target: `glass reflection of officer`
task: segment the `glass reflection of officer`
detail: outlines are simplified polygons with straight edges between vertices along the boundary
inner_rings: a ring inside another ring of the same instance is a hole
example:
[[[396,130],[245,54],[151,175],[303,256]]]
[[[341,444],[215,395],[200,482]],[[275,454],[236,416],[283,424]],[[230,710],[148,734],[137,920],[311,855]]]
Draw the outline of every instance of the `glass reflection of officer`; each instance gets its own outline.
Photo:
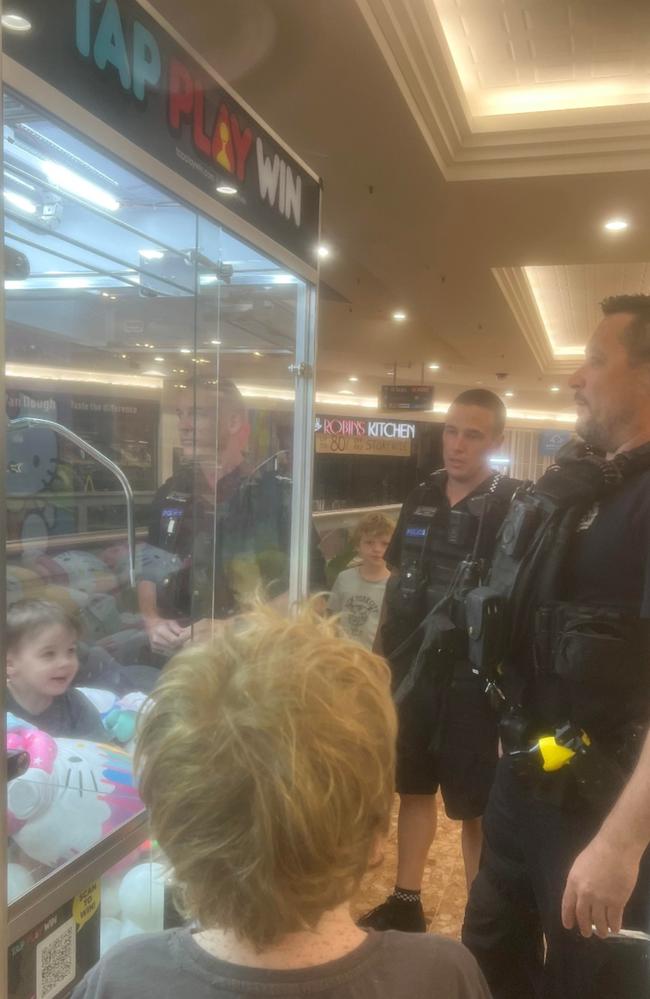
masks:
[[[138,588],[139,603],[153,652],[168,656],[191,637],[192,627],[231,615],[264,584],[270,597],[280,595],[288,586],[291,500],[291,480],[275,471],[271,461],[251,471],[244,458],[250,430],[243,400],[235,384],[222,378],[216,390],[208,384],[181,390],[175,403],[183,461],[178,471],[158,490],[152,505],[147,548],[141,559]],[[312,547],[312,579],[315,586],[323,586],[324,578],[322,557],[316,543]]]
[[[419,932],[426,929],[420,894],[426,859],[437,828],[436,793],[440,785],[449,817],[463,821],[463,851],[468,882],[476,875],[481,847],[481,818],[492,782],[497,754],[496,717],[485,696],[485,688],[472,673],[466,652],[467,638],[463,627],[448,619],[444,625],[447,648],[444,654],[438,647],[415,683],[414,689],[398,706],[399,723],[397,787],[400,797],[397,882],[391,897],[359,921],[361,926]],[[490,469],[490,455],[502,445],[506,411],[502,401],[492,392],[478,388],[462,393],[449,408],[443,434],[444,469],[436,472],[406,499],[385,560],[391,569],[375,649],[387,657],[393,673],[394,685],[397,689],[422,648],[419,627],[449,590],[460,564],[474,551],[480,522],[470,505],[471,499],[489,495],[481,535],[481,557],[487,557],[516,484]]]
[[[604,938],[621,929],[650,931],[650,742],[646,737],[650,712],[650,295],[612,297],[603,303],[604,318],[587,344],[584,362],[570,379],[578,411],[577,431],[588,447],[562,456],[530,493],[516,496],[495,553],[488,587],[508,596],[508,643],[499,679],[509,703],[501,724],[504,751],[485,816],[485,861],[470,893],[463,938],[478,959],[496,999],[638,999],[650,991],[650,952],[648,945]]]

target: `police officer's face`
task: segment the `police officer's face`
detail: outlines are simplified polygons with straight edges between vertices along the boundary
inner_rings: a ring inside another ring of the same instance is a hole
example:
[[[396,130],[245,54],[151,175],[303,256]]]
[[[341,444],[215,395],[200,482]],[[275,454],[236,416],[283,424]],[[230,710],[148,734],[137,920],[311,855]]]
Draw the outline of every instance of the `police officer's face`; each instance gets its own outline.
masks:
[[[215,455],[217,434],[217,399],[215,395],[198,389],[195,400],[194,392],[190,389],[181,391],[176,402],[176,413],[179,423],[179,435],[184,457],[189,458],[211,455]]]
[[[647,364],[630,365],[629,355],[619,336],[633,318],[630,314],[615,314],[604,318],[587,344],[584,364],[570,377],[569,384],[573,390],[577,409],[577,431],[584,440],[593,446],[612,453],[643,430],[648,428],[650,417],[650,370]]]
[[[487,409],[473,405],[460,405],[454,404],[449,409],[443,433],[443,451],[444,465],[450,479],[460,482],[470,482],[481,478],[488,472],[490,454],[499,448],[502,441],[502,435],[496,432],[494,415]]]
[[[238,436],[243,424],[242,416],[227,398],[199,387],[195,395],[191,389],[182,390],[177,398],[176,409],[179,426],[179,435],[184,457],[188,459],[211,459],[221,463],[233,449],[234,438]],[[237,440],[238,451],[238,461],[241,461],[241,448]]]

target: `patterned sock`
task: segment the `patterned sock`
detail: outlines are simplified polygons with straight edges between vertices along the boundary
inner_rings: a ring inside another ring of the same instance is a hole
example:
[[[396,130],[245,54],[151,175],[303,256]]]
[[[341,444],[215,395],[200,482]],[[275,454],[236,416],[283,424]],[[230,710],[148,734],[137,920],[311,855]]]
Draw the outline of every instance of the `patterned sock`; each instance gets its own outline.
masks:
[[[410,890],[401,888],[396,885],[391,896],[400,901],[415,904],[419,903],[421,899],[421,890]]]

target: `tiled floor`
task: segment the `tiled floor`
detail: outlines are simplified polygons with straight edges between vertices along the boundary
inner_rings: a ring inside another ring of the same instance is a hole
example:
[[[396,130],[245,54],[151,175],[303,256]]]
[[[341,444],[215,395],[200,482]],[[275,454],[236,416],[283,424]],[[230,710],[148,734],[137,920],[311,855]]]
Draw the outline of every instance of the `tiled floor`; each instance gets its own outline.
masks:
[[[426,917],[430,922],[429,930],[459,939],[466,899],[465,881],[460,842],[460,823],[450,821],[446,818],[441,800],[438,800],[438,832],[430,853],[424,876],[422,900]],[[397,811],[395,807],[392,819],[390,837],[384,861],[381,867],[372,871],[366,876],[360,892],[353,906],[353,914],[357,916],[380,903],[393,890],[395,875],[396,826]]]

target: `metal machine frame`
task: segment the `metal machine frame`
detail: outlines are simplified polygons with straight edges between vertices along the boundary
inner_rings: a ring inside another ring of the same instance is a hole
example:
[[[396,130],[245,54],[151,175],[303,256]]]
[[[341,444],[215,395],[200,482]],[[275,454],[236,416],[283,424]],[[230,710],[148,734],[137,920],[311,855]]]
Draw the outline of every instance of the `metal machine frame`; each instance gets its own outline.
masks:
[[[13,60],[3,54],[1,82],[132,166],[154,182],[173,191],[175,195],[195,210],[222,225],[306,280],[309,284],[300,290],[297,305],[298,334],[295,357],[290,367],[295,383],[292,516],[290,577],[290,600],[294,604],[307,597],[313,461],[314,389],[318,268],[312,267],[197,188],[83,108]],[[0,995],[5,993],[7,948],[80,890],[97,879],[147,838],[147,816],[142,813],[83,855],[67,864],[9,907],[1,906],[0,929],[5,944],[0,961]],[[229,93],[318,182],[316,175],[290,151],[262,120],[235,95],[198,53],[188,46],[146,0],[138,0],[142,8],[153,18]],[[6,877],[6,815],[3,805],[0,821],[0,886],[4,885]],[[6,432],[13,426],[37,424],[35,420],[9,421],[5,414],[0,446],[4,462]],[[0,343],[0,376],[4,393],[6,389],[4,359],[5,336],[3,307]],[[0,572],[6,572],[6,522],[0,519],[0,541],[3,561]],[[5,712],[1,701],[0,723],[4,742]],[[0,605],[0,615],[5,615],[5,591],[3,587]],[[131,547],[135,539],[131,516],[128,533]],[[3,635],[0,639],[0,655],[4,654]],[[66,430],[66,436],[72,440],[75,435]],[[133,555],[132,551],[130,568],[133,573]]]

